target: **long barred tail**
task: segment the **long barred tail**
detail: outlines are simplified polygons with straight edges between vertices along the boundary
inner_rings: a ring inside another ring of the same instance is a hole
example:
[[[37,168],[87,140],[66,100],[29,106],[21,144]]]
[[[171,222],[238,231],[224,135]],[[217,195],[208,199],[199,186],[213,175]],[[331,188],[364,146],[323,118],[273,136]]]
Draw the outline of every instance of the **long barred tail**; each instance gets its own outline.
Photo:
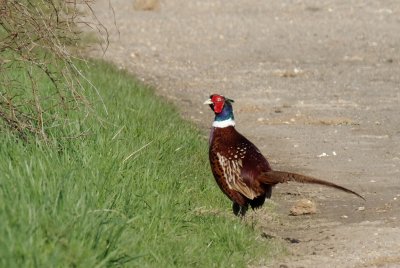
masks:
[[[322,185],[340,190],[348,193],[353,194],[361,198],[365,201],[365,198],[359,194],[351,190],[336,184],[326,181],[307,176],[302,175],[294,173],[281,171],[269,171],[265,173],[264,173],[262,177],[262,182],[268,184],[273,185],[279,183],[284,183],[289,181],[293,181],[301,183],[316,184]]]

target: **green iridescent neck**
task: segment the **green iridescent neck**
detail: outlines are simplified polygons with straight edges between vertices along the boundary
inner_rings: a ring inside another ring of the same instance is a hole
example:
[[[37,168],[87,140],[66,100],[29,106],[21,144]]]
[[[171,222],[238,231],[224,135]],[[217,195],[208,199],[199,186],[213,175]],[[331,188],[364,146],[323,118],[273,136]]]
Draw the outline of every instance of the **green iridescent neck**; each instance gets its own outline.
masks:
[[[214,127],[222,127],[233,126],[235,125],[234,118],[233,110],[232,105],[230,102],[226,102],[221,113],[216,114],[215,117],[213,124]]]

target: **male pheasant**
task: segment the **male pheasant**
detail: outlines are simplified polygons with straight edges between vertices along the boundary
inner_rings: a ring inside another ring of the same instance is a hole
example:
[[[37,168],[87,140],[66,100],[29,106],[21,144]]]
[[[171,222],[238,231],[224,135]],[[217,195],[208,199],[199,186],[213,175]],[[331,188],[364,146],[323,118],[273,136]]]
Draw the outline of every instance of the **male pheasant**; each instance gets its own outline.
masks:
[[[356,192],[330,182],[298,174],[281,171],[273,171],[270,166],[267,160],[261,153],[258,148],[235,129],[235,124],[232,105],[233,101],[221,95],[214,94],[203,104],[208,104],[215,113],[215,119],[212,125],[209,142],[209,158],[212,172],[219,187],[233,202],[232,210],[235,215],[244,216],[247,210],[249,205],[254,209],[262,206],[267,198],[271,198],[272,188],[275,184],[293,181],[304,183],[318,184],[338,189],[345,192],[353,194],[363,199],[365,199]]]

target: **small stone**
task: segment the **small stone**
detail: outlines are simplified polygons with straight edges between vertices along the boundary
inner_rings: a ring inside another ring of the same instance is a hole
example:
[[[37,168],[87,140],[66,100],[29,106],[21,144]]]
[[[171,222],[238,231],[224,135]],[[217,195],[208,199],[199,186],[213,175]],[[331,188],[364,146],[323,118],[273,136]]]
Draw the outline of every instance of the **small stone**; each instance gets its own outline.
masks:
[[[342,215],[341,218],[346,219],[349,217],[346,215]]]
[[[293,72],[296,74],[297,74],[302,72],[302,70],[298,68],[294,68]]]
[[[290,215],[295,216],[304,215],[315,214],[316,212],[316,205],[313,201],[306,199],[303,199],[299,200],[294,204],[290,210]]]
[[[360,211],[364,211],[365,209],[365,207],[363,206],[360,207],[359,206],[357,210]]]

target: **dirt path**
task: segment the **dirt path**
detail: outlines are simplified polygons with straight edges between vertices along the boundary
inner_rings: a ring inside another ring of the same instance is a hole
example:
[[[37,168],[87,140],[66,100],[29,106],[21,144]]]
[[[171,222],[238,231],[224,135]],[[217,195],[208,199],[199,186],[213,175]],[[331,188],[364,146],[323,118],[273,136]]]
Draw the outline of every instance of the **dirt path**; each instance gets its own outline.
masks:
[[[254,266],[289,267],[400,267],[400,60],[400,4],[398,0],[388,1],[335,0],[327,1],[220,1],[212,0],[186,1],[170,0],[161,2],[160,9],[153,11],[138,11],[133,8],[133,0],[111,0],[120,35],[117,34],[108,0],[98,0],[94,6],[99,18],[110,29],[111,43],[105,57],[157,87],[158,93],[174,101],[180,108],[183,115],[199,124],[203,129],[209,128],[213,115],[202,103],[209,93],[218,92],[235,99],[237,128],[257,144],[276,169],[300,172],[333,181],[358,191],[367,198],[366,204],[352,196],[314,186],[282,185],[275,190],[272,201],[278,206],[279,220],[271,220],[261,211],[256,214],[263,229],[266,237],[273,236],[285,239],[292,254],[271,264],[259,263]],[[306,197],[317,203],[318,213],[311,216],[288,217],[288,208],[297,200]]]

